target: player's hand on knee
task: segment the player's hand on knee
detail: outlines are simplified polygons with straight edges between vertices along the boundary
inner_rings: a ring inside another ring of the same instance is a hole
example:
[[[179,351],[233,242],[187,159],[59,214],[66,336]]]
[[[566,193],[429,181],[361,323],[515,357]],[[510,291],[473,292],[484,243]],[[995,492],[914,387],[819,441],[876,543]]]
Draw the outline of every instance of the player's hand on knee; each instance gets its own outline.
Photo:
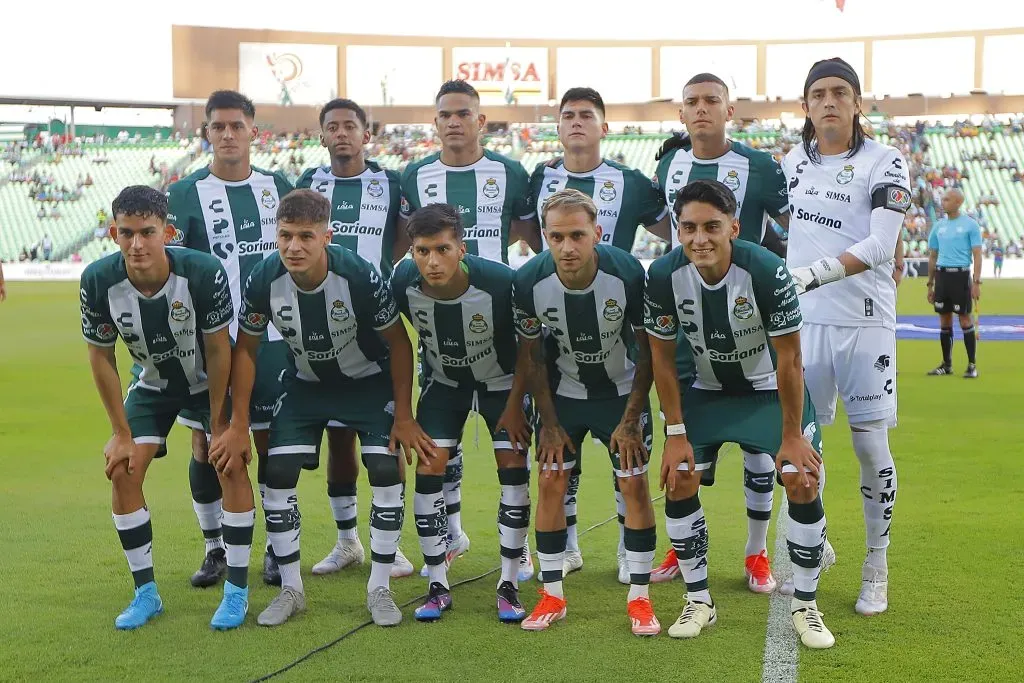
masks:
[[[808,440],[802,436],[784,438],[776,458],[776,468],[781,474],[785,464],[791,464],[796,470],[800,485],[805,487],[816,486],[819,473],[819,468],[822,461],[821,457]]]
[[[532,433],[528,421],[522,408],[518,406],[507,406],[499,418],[495,426],[494,435],[504,430],[508,435],[513,451],[524,454],[528,452]]]
[[[647,452],[643,442],[643,435],[639,425],[639,421],[622,421],[614,430],[609,441],[609,450],[613,453],[619,453],[620,469],[625,472],[630,472],[635,468],[641,467],[646,461]]]
[[[696,475],[695,459],[692,446],[684,434],[678,435],[669,435],[666,439],[662,460],[660,483],[660,489],[664,490],[667,486],[669,491],[674,492],[681,483],[680,478],[685,477],[692,477]],[[685,472],[679,471],[679,465],[686,464]]]
[[[217,470],[223,477],[228,478],[234,475],[244,472],[248,463],[247,462],[244,455],[237,452],[226,457],[222,457],[215,466]]]
[[[119,466],[124,466],[128,474],[132,474],[133,470],[131,459],[135,449],[135,444],[130,434],[121,433],[113,435],[104,446],[105,468],[105,474],[108,480],[112,479],[113,473]]]
[[[567,447],[573,454],[577,453],[575,447],[565,430],[559,425],[553,426],[542,426],[539,434],[538,459],[544,472],[544,476],[548,478],[562,473],[564,466],[564,451]]]
[[[222,433],[214,436],[210,446],[208,457],[209,462],[218,472],[225,473],[225,468],[233,458],[237,458],[247,465],[251,460],[251,445],[248,430],[241,427],[232,425]]]
[[[390,452],[396,452],[398,447],[402,449],[407,465],[412,465],[414,452],[420,457],[432,459],[438,457],[436,444],[423,430],[414,418],[405,418],[394,422],[390,437],[389,448]]]

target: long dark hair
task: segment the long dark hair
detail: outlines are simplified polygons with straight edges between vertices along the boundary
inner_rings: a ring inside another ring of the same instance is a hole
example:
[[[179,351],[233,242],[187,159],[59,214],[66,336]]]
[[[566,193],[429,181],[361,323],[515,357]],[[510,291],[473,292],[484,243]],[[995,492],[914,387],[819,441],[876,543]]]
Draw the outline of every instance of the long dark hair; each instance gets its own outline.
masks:
[[[810,162],[817,164],[821,162],[821,158],[816,139],[816,131],[811,118],[806,116],[802,132],[802,147]],[[846,158],[851,158],[863,147],[866,138],[860,118],[861,114],[857,113],[853,119],[852,143],[850,151],[846,154]]]

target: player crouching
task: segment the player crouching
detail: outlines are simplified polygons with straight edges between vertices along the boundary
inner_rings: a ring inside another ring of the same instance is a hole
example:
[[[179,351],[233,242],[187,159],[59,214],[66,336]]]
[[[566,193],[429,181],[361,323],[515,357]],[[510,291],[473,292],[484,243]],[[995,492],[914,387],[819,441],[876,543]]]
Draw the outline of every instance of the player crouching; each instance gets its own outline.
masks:
[[[446,465],[458,442],[471,409],[483,417],[492,435],[501,493],[497,519],[502,570],[497,585],[498,619],[504,622],[519,622],[526,616],[518,596],[518,572],[529,527],[530,514],[528,453],[531,431],[524,410],[525,381],[521,375],[514,376],[516,345],[512,304],[513,270],[504,264],[467,254],[458,208],[445,204],[432,204],[415,211],[408,224],[413,259],[400,262],[390,282],[400,310],[418,331],[425,378],[417,409],[417,420],[436,445],[435,456],[420,451],[417,465],[414,506],[417,530],[428,573],[428,599],[415,613],[417,621],[436,621],[453,604],[446,572],[451,559],[443,485]]]
[[[649,349],[643,325],[644,268],[632,255],[617,248],[600,244],[601,234],[595,202],[579,190],[569,189],[552,194],[544,204],[541,221],[549,248],[515,272],[515,319],[520,341],[515,375],[525,376],[536,403],[539,421],[538,459],[541,464],[535,528],[542,583],[541,600],[521,626],[528,630],[543,630],[567,615],[562,583],[567,532],[563,500],[588,431],[605,444],[625,502],[624,542],[630,577],[627,612],[634,635],[653,636],[662,630],[649,600],[649,580],[656,543],[656,525],[647,482],[648,457],[653,439],[648,396],[652,380]],[[542,325],[551,333],[543,340]],[[550,369],[545,356],[552,358]]]
[[[277,212],[277,250],[254,268],[243,291],[238,340],[233,356],[231,425],[222,441],[211,445],[212,458],[249,451],[248,406],[254,382],[257,349],[268,325],[272,323],[289,344],[296,370],[283,376],[283,390],[271,422],[266,491],[263,500],[268,532],[280,569],[283,590],[258,617],[259,625],[278,626],[306,607],[300,568],[300,518],[296,486],[307,455],[316,453],[328,423],[336,420],[356,430],[371,489],[371,565],[366,604],[376,625],[391,626],[401,623],[402,615],[390,591],[390,574],[404,517],[404,484],[395,446],[401,444],[411,465],[411,448],[432,450],[432,444],[413,419],[411,403],[413,363],[412,348],[388,285],[367,261],[343,247],[332,245],[329,224],[330,202],[316,191],[295,190],[280,201]]]
[[[226,428],[225,402],[232,363],[228,327],[235,316],[226,273],[215,257],[188,249],[165,247],[174,235],[174,227],[166,224],[167,200],[164,194],[144,185],[125,188],[113,202],[111,236],[121,250],[88,265],[81,278],[82,331],[87,342],[94,381],[114,432],[104,449],[106,475],[113,485],[113,519],[135,583],[135,599],[115,620],[116,629],[138,629],[164,610],[154,578],[150,514],[143,493],[144,479],[152,458],[164,455],[166,438],[179,412],[188,408],[201,418],[207,432],[218,438]],[[248,609],[248,568],[254,520],[254,501],[247,471],[248,457],[240,455],[216,463],[217,475],[223,490],[224,532],[228,570],[223,599],[210,624],[215,629],[231,629],[242,625]],[[123,405],[114,349],[117,336],[122,338],[142,372],[128,389]]]
[[[804,387],[800,348],[801,313],[794,281],[781,259],[762,247],[739,239],[736,198],[724,184],[711,180],[697,180],[682,188],[674,203],[680,246],[654,262],[649,269],[646,293],[645,324],[649,334],[656,388],[668,427],[661,472],[661,487],[666,488],[666,525],[687,588],[686,605],[679,619],[669,629],[670,637],[695,638],[718,618],[708,587],[708,532],[699,497],[701,472],[713,466],[720,445],[735,442],[746,451],[773,455],[790,503],[787,536],[795,589],[791,605],[794,626],[805,647],[831,648],[835,638],[824,625],[814,600],[825,542],[825,515],[816,484],[820,463],[820,434],[812,405]],[[693,348],[697,379],[682,397],[675,365],[676,339],[680,328]]]

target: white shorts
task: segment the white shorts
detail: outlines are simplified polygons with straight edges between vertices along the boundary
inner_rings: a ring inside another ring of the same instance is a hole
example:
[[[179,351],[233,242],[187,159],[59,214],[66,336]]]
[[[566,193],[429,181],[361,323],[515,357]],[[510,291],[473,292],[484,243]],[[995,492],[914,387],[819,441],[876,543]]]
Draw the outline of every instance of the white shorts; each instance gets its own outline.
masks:
[[[805,382],[815,408],[819,424],[826,425],[834,423],[837,397],[841,396],[850,423],[853,424],[885,419],[891,427],[895,426],[897,402],[896,387],[896,342],[895,331],[882,327],[853,327],[826,325],[805,322],[800,333]]]

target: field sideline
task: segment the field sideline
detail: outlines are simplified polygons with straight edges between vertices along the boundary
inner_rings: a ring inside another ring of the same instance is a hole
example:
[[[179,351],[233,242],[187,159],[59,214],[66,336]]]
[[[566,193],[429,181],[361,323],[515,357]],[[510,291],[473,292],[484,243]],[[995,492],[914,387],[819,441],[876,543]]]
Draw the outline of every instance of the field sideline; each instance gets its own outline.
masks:
[[[244,628],[230,633],[212,632],[207,625],[222,591],[192,589],[187,581],[202,559],[202,542],[187,489],[188,432],[176,427],[169,442],[170,455],[152,466],[146,492],[153,516],[155,571],[167,611],[150,625],[132,634],[114,631],[112,620],[131,598],[131,579],[111,521],[109,485],[103,475],[102,447],[110,430],[93,388],[80,331],[76,284],[11,282],[0,310],[0,495],[6,506],[0,579],[6,589],[0,612],[3,634],[0,680],[250,680],[269,673],[365,621],[366,566],[326,578],[309,576],[309,567],[324,556],[337,537],[326,498],[323,469],[304,473],[298,489],[303,518],[303,565],[308,612],[274,631],[257,627],[254,619],[275,594],[258,580],[264,531],[258,512],[249,617]],[[1023,345],[980,341],[978,381],[923,376],[939,362],[938,342],[900,341],[898,350],[900,422],[891,439],[900,477],[890,560],[890,611],[870,620],[853,612],[864,551],[857,467],[846,428],[824,428],[828,481],[825,498],[829,534],[839,562],[821,581],[818,602],[838,642],[829,652],[799,652],[799,678],[806,681],[1018,680],[1024,576],[1024,476],[1019,465]],[[653,680],[683,677],[695,680],[760,681],[769,599],[746,591],[742,571],[745,525],[741,459],[733,446],[720,465],[717,485],[701,492],[710,530],[710,580],[720,622],[694,642],[632,637],[625,614],[625,588],[615,581],[616,524],[601,526],[581,539],[586,568],[566,579],[569,619],[540,635],[501,625],[494,616],[495,575],[454,590],[454,609],[440,624],[417,624],[406,607],[404,624],[394,630],[369,627],[275,680],[341,679],[346,680]],[[498,565],[495,522],[498,490],[489,439],[482,421],[467,424],[463,522],[473,547],[450,571],[453,583]],[[606,454],[590,443],[585,449],[579,516],[581,530],[614,514]],[[1024,314],[1024,280],[989,280],[983,286],[983,314]],[[652,586],[652,601],[665,629],[682,609],[682,582]],[[927,314],[923,280],[909,280],[900,289],[901,314]],[[422,561],[414,530],[410,479],[402,547],[418,568]],[[424,593],[425,581],[417,576],[392,582],[399,604]],[[360,480],[360,535],[368,549],[368,485]],[[668,545],[658,502],[658,563]],[[965,363],[962,342],[954,347],[954,370],[961,373]],[[528,609],[535,603],[535,581],[521,591]],[[659,436],[653,463],[661,462]],[[130,365],[121,354],[122,375]]]

